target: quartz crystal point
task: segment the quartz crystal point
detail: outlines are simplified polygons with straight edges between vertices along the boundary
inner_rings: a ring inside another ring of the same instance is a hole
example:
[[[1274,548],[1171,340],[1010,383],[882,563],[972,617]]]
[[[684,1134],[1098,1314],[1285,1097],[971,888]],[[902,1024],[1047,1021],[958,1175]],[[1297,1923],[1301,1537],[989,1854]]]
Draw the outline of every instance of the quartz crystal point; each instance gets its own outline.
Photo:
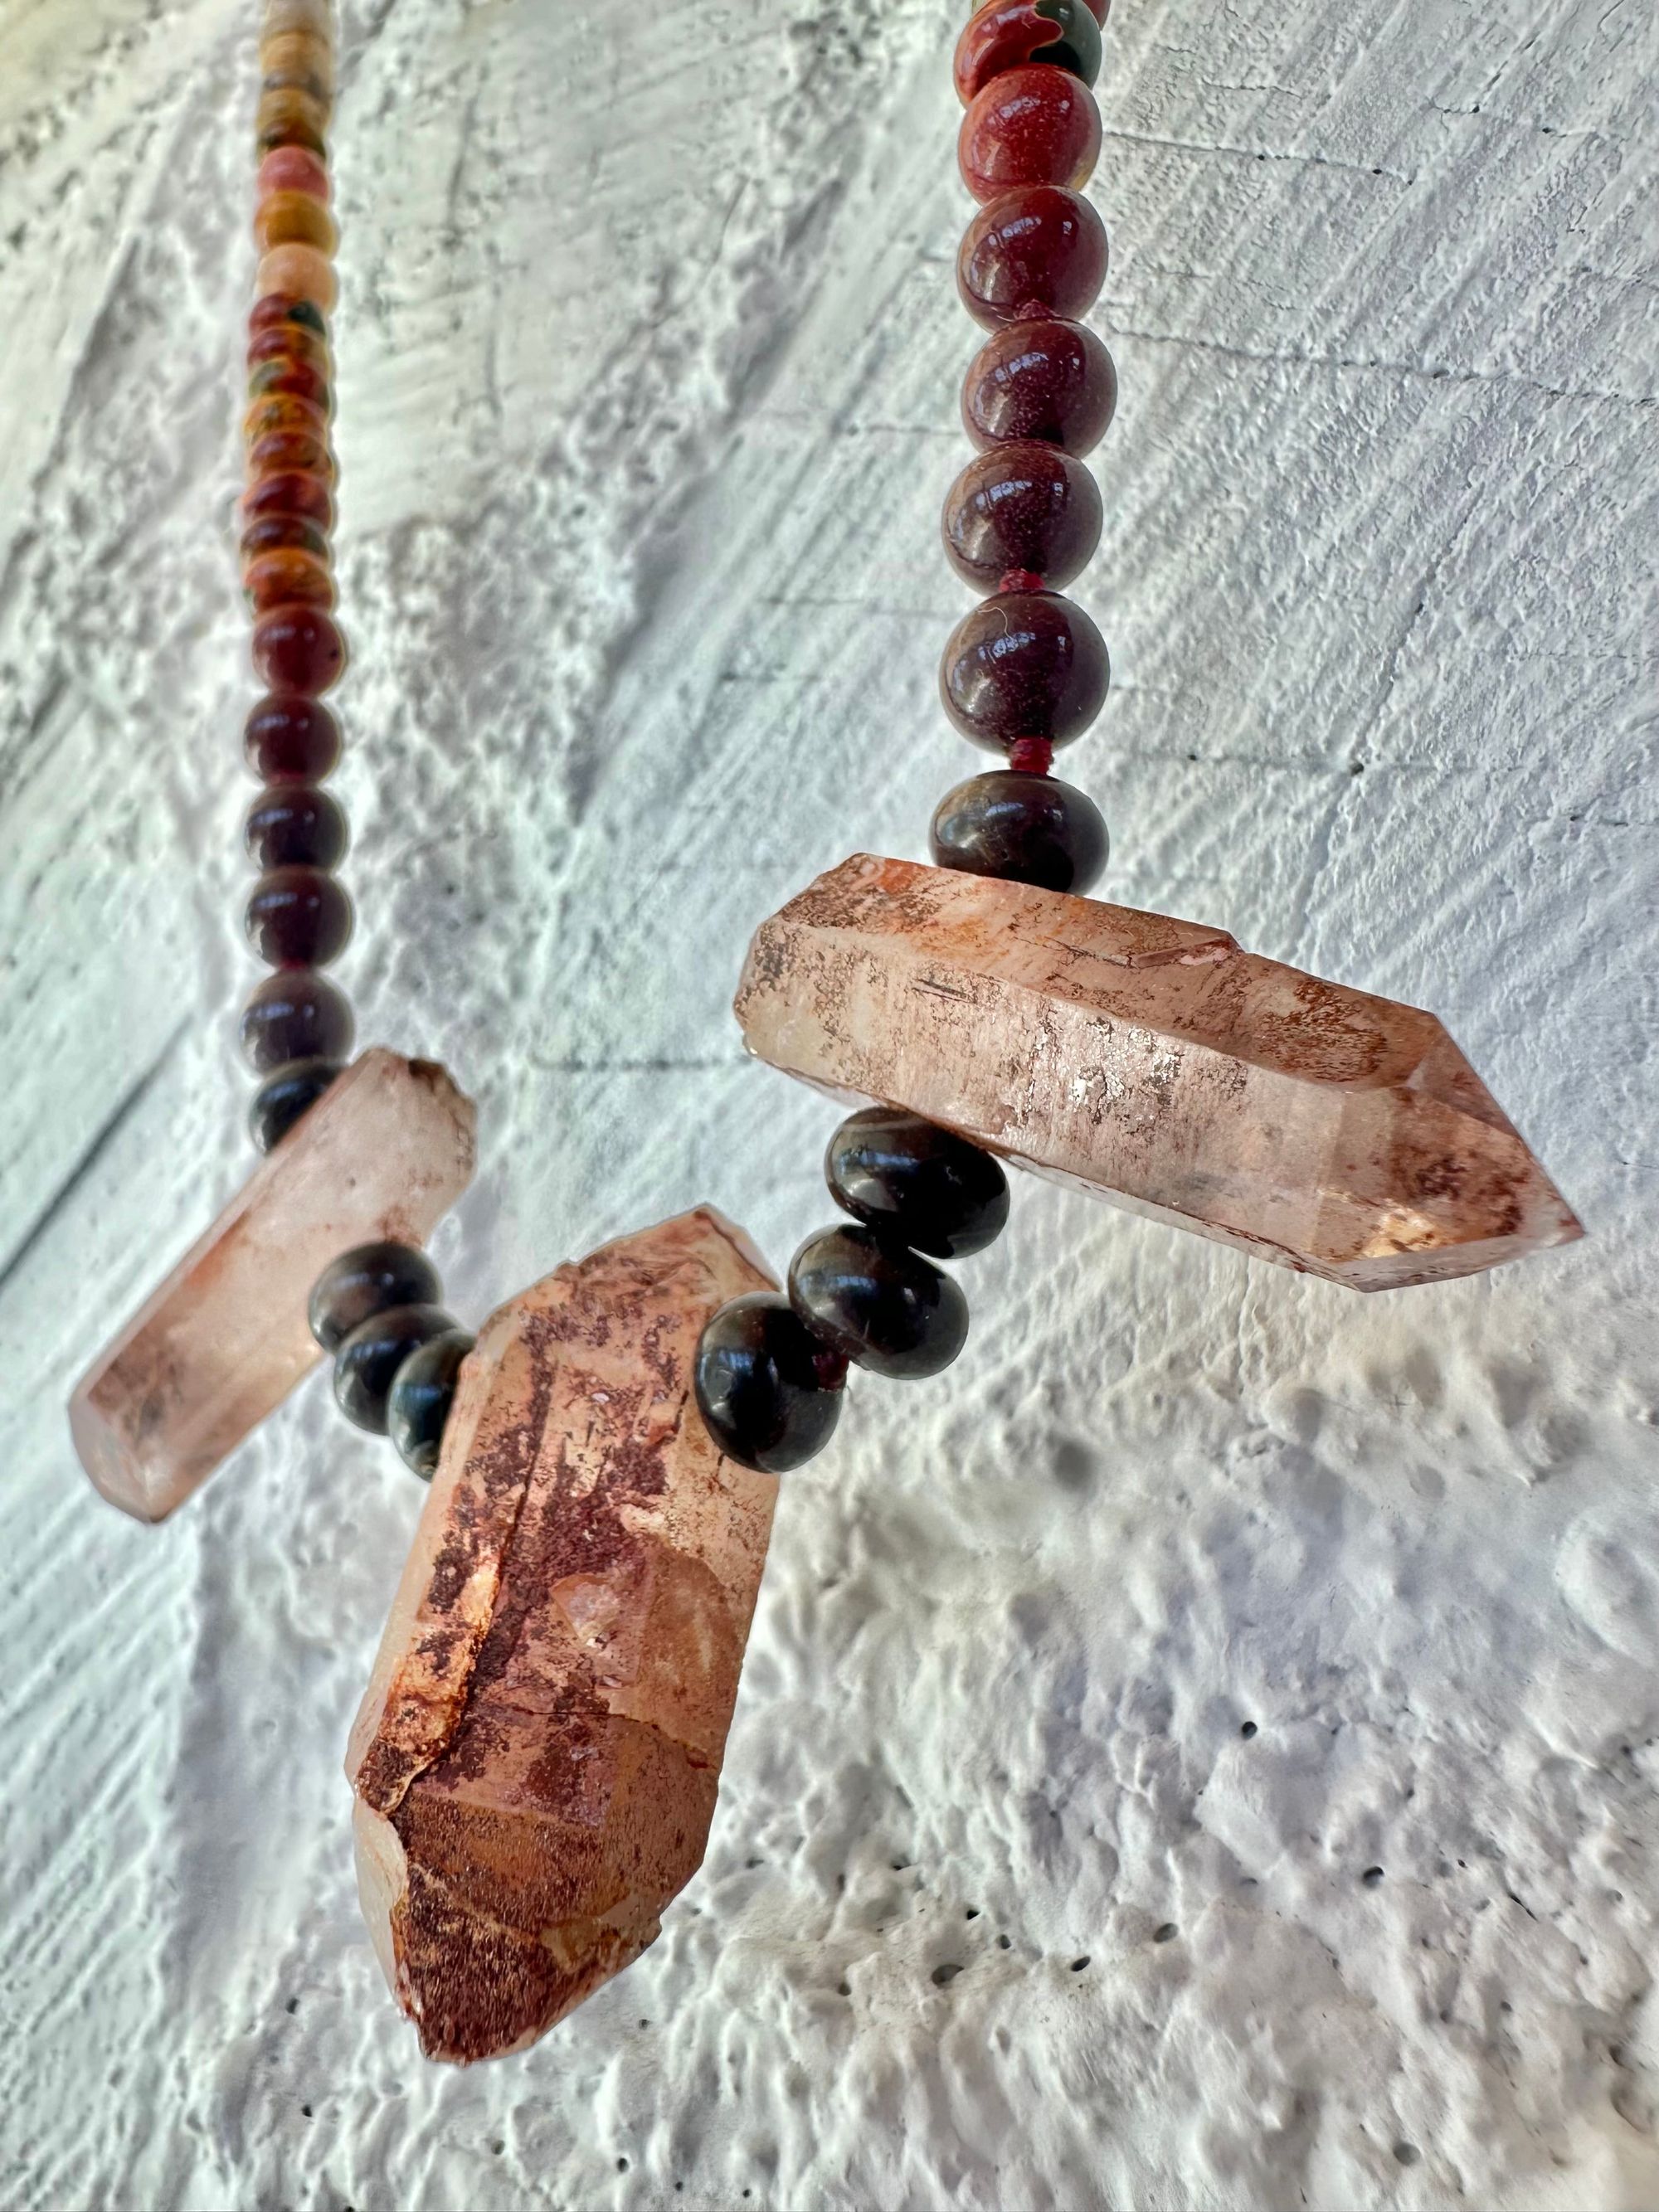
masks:
[[[342,1073],[256,1170],[237,1196],[82,1378],[70,1405],[72,1439],[85,1470],[108,1500],[142,1520],[158,1522],[185,1500],[309,1370],[321,1355],[307,1324],[307,1300],[318,1273],[344,1249],[376,1239],[421,1243],[470,1182],[475,1161],[475,1110],[441,1066],[372,1048]]]
[[[385,1974],[430,2057],[465,2063],[528,2045],[655,1938],[662,1911],[701,1863],[772,1517],[777,1480],[720,1457],[694,1405],[692,1365],[703,1323],[729,1297],[774,1286],[738,1231],[702,1209],[618,1241],[541,1280],[493,1315],[463,1368],[440,1460],[349,1745],[360,1895]]]
[[[1279,1264],[1365,1291],[1463,1276],[1582,1233],[1574,1215],[1435,1016],[1243,952],[1225,931],[1005,881],[856,854],[763,923],[752,943],[736,1006],[748,1047],[762,1059],[838,1097],[880,1101],[920,1113],[1020,1164]]]

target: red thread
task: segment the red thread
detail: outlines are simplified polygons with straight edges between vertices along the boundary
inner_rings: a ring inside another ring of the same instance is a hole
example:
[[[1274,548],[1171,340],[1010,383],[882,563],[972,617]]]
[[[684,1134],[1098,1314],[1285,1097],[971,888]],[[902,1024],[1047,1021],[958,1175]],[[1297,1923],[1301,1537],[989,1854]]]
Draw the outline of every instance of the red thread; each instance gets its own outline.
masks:
[[[1043,589],[1043,578],[1038,574],[1024,568],[1015,568],[1005,572],[999,580],[999,592],[1037,592]]]
[[[1008,746],[1009,764],[1012,769],[1042,775],[1049,775],[1051,769],[1054,748],[1051,739],[1039,737],[1027,737],[1012,740]]]

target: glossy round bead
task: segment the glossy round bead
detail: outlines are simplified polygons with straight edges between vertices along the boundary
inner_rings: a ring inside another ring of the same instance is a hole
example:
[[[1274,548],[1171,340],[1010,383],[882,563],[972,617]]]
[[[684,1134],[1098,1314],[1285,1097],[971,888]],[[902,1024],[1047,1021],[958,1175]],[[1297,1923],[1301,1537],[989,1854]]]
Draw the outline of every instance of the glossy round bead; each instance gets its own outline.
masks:
[[[962,733],[990,750],[1002,750],[1021,738],[1045,738],[1059,747],[1079,737],[1099,712],[1107,694],[1110,667],[1103,639],[1084,610],[1054,592],[1005,592],[981,603],[957,627],[947,642],[940,672],[941,696],[951,720]]]
[[[239,545],[246,577],[246,566],[274,551],[290,550],[301,552],[326,563],[331,548],[326,531],[319,524],[303,515],[268,513],[246,520]]]
[[[959,249],[957,268],[958,295],[976,321],[993,328],[1035,313],[1070,319],[1085,314],[1098,296],[1107,273],[1109,253],[1105,227],[1091,203],[1071,191],[1041,185],[1004,192],[981,210],[969,228]]]
[[[273,474],[295,472],[313,474],[331,482],[335,473],[333,459],[326,437],[308,430],[268,432],[252,442],[247,451],[247,471],[252,481]]]
[[[1052,586],[1063,586],[1081,572],[1099,544],[1103,515],[1100,492],[1092,475],[1083,464],[1050,443],[1023,441],[996,445],[970,461],[946,496],[942,526],[946,553],[958,575],[982,591],[993,590],[1011,570],[1023,571]]]
[[[700,1338],[694,1372],[696,1394],[703,1420],[722,1453],[744,1465],[775,1474],[786,1473],[805,1463],[828,1443],[841,1414],[847,1363],[806,1329],[785,1297],[775,1293],[753,1293],[730,1302],[711,1316]]]
[[[975,198],[986,203],[1019,185],[1049,185],[1076,190],[1087,181],[1094,168],[1101,144],[1100,117],[1090,89],[1067,71],[1041,64],[1008,70],[993,78],[975,97],[963,119],[958,139],[958,159],[963,178]]]
[[[1085,0],[988,0],[971,15],[958,40],[954,62],[955,85],[963,106],[969,106],[994,76],[1028,63],[1059,67],[1092,87],[1100,72],[1102,52],[1099,23]]]
[[[314,1058],[277,1068],[257,1091],[249,1109],[248,1126],[257,1150],[267,1154],[309,1109],[342,1071],[337,1061]]]
[[[335,252],[338,243],[337,227],[325,202],[304,191],[276,191],[261,198],[257,204],[254,222],[254,239],[262,253],[288,243],[308,246],[330,257]]]
[[[292,144],[307,148],[320,157],[325,157],[331,104],[297,87],[261,92],[256,111],[255,142],[262,155],[281,146]]]
[[[472,1334],[454,1327],[422,1344],[404,1358],[396,1372],[386,1399],[386,1431],[405,1465],[428,1481],[437,1468],[444,1431],[455,1395],[462,1364],[475,1344]]]
[[[336,87],[335,61],[331,40],[314,32],[303,30],[267,31],[258,46],[262,88],[268,91],[297,87],[325,103],[332,100]]]
[[[334,877],[318,868],[296,865],[272,870],[260,878],[249,900],[246,917],[248,939],[256,954],[270,966],[279,968],[324,967],[337,957],[349,939],[353,918],[349,897]]]
[[[1109,351],[1095,334],[1077,322],[1039,317],[1005,326],[993,334],[969,368],[963,386],[963,416],[969,435],[981,450],[1017,440],[1051,443],[1076,457],[1085,456],[1097,444],[1111,421],[1116,401],[1116,374]]]
[[[262,554],[245,565],[243,587],[255,612],[262,614],[275,607],[302,602],[327,608],[334,605],[335,589],[328,563],[307,551],[291,547]]]
[[[243,419],[243,437],[250,444],[264,436],[279,432],[304,434],[325,441],[328,430],[327,417],[321,407],[310,399],[293,393],[264,392],[253,398]]]
[[[332,870],[344,856],[348,842],[347,818],[337,801],[325,791],[302,784],[285,782],[268,787],[256,798],[245,822],[245,841],[251,860],[264,872],[294,865]]]
[[[788,1290],[791,1305],[808,1328],[849,1360],[894,1379],[917,1379],[938,1372],[955,1359],[967,1339],[968,1306],[958,1285],[928,1261],[896,1240],[865,1225],[839,1224],[806,1239],[789,1267]]]
[[[279,355],[256,363],[250,374],[247,386],[251,400],[257,400],[269,397],[292,397],[311,404],[325,426],[332,410],[332,392],[325,372],[310,362],[289,355]]]
[[[301,192],[325,204],[331,197],[331,179],[326,164],[308,149],[295,145],[280,146],[263,157],[256,176],[256,196],[261,201],[279,192]]]
[[[287,471],[262,477],[251,484],[242,496],[241,509],[246,521],[272,514],[299,516],[317,523],[325,532],[331,528],[335,516],[331,486],[326,477],[311,473]]]
[[[272,362],[302,362],[326,380],[331,372],[331,354],[326,337],[303,324],[288,320],[250,333],[246,358],[251,376]]]
[[[341,750],[340,733],[333,716],[319,700],[276,694],[262,699],[250,713],[245,726],[244,746],[246,765],[263,784],[282,781],[318,782],[328,776],[337,764]]]
[[[933,860],[943,867],[1082,896],[1099,879],[1109,854],[1107,826],[1097,807],[1084,793],[1050,776],[1009,770],[986,773],[963,781],[946,794],[933,813],[930,840]]]
[[[385,1239],[353,1248],[333,1259],[319,1277],[310,1293],[307,1310],[308,1326],[314,1340],[325,1353],[335,1353],[351,1334],[374,1316],[397,1309],[434,1306],[442,1295],[439,1276],[430,1260],[417,1247]]]
[[[825,1177],[833,1197],[858,1219],[918,1251],[942,1259],[964,1258],[986,1248],[1000,1235],[1009,1216],[1007,1178],[996,1158],[960,1136],[900,1109],[882,1105],[864,1109],[843,1121],[830,1139],[825,1159]]]
[[[346,648],[337,625],[325,608],[295,603],[274,608],[259,617],[253,631],[252,658],[255,670],[270,690],[309,696],[321,696],[337,682],[346,664]]]
[[[249,314],[250,337],[263,335],[274,329],[297,328],[325,341],[328,333],[325,313],[310,299],[294,293],[278,290],[261,292]]]
[[[262,292],[286,291],[313,302],[325,313],[332,309],[337,295],[337,281],[331,259],[314,245],[289,243],[272,246],[262,254],[256,274],[256,284]]]
[[[400,1368],[414,1351],[439,1336],[453,1333],[458,1326],[452,1316],[434,1304],[399,1306],[372,1316],[347,1336],[335,1354],[333,1389],[337,1404],[352,1424],[374,1434],[386,1434],[389,1395]]]
[[[256,1073],[264,1075],[295,1060],[318,1059],[342,1064],[349,1058],[356,1030],[349,1002],[338,987],[321,974],[307,970],[283,970],[265,978],[252,994],[240,1020],[239,1038],[245,1058]]]

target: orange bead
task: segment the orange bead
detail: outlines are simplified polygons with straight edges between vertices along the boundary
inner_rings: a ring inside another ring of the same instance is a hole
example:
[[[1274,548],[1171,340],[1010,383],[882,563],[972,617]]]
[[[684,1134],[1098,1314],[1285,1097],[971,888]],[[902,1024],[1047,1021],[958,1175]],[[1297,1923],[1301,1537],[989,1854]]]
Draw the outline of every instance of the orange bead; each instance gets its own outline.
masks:
[[[295,29],[264,37],[259,51],[263,84],[267,89],[292,85],[311,92],[322,100],[331,100],[335,88],[334,58],[331,43],[312,33]]]
[[[256,180],[256,195],[262,198],[280,191],[298,191],[326,203],[331,198],[331,185],[327,165],[308,149],[296,144],[276,147],[261,161]]]
[[[244,418],[243,435],[251,446],[262,437],[276,432],[301,432],[326,441],[327,421],[323,410],[310,400],[292,394],[266,393],[257,398]]]
[[[325,313],[332,310],[338,292],[335,270],[326,255],[313,246],[290,242],[270,247],[261,258],[256,276],[257,289],[262,295],[286,293],[311,302]]]
[[[243,587],[255,611],[261,613],[278,605],[304,604],[332,608],[336,597],[334,583],[326,562],[300,548],[287,548],[264,552],[245,564]]]
[[[323,157],[325,154],[331,104],[302,89],[291,87],[262,92],[256,112],[256,143],[262,155],[283,145],[300,145]]]
[[[254,238],[263,252],[288,242],[310,245],[331,256],[338,243],[337,228],[325,204],[309,194],[296,191],[270,193],[258,202],[254,222]]]
[[[263,435],[251,444],[247,456],[248,474],[252,480],[272,474],[299,471],[331,481],[335,472],[333,459],[325,439],[309,432],[276,431]]]

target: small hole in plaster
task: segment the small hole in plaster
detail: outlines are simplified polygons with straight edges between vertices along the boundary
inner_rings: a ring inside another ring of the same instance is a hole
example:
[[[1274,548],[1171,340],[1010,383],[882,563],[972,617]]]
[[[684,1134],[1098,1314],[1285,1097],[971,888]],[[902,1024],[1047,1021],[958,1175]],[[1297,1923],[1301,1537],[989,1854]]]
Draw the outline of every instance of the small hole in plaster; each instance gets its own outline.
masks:
[[[997,1945],[1000,1949],[1006,1951],[1012,1948],[1012,1940],[1005,1933],[997,1936]]]
[[[1161,1944],[1166,1943],[1175,1939],[1178,1934],[1178,1929],[1176,1923],[1162,1923],[1154,1932],[1152,1939],[1155,1943]]]
[[[1364,1870],[1362,1880],[1365,1887],[1373,1888],[1378,1886],[1384,1878],[1384,1869],[1379,1866],[1371,1866]]]
[[[1416,2146],[1408,2142],[1401,2141],[1395,2143],[1393,2148],[1393,2154],[1396,2160],[1403,2166],[1409,2167],[1419,2162],[1420,2153]]]
[[[1254,1738],[1258,1734],[1258,1725],[1252,1721],[1247,1721],[1241,1725],[1239,1733],[1242,1738],[1248,1740]]]
[[[1090,1956],[1086,1954],[1072,1960],[1069,1970],[1073,1973],[1078,1973],[1086,1969],[1090,1963]]]
[[[946,1962],[937,1966],[932,1972],[931,1979],[935,1985],[942,1987],[949,1984],[963,1970],[960,1963]]]

